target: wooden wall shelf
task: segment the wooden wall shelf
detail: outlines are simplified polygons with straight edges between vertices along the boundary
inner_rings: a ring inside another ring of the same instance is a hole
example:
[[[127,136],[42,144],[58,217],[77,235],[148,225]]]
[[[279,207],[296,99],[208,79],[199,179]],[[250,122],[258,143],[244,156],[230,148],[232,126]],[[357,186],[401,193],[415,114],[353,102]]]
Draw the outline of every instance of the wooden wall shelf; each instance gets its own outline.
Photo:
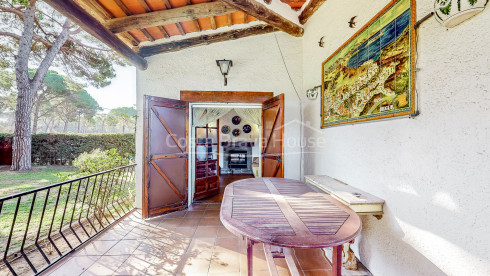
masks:
[[[377,197],[357,188],[325,175],[308,175],[304,177],[306,182],[315,186],[321,190],[327,193],[352,209],[359,215],[372,215],[379,219],[383,216],[383,210],[384,200]]]

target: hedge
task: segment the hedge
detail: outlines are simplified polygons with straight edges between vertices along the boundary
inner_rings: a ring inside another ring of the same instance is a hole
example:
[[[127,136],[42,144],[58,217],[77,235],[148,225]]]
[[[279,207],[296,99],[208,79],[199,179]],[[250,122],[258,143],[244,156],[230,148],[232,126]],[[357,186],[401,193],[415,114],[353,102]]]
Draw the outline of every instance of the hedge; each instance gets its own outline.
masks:
[[[135,152],[135,135],[131,133],[119,133],[117,134],[38,134],[32,135],[32,163],[38,165],[71,165],[73,160],[80,154],[84,152],[89,152],[97,148],[104,150],[115,148],[122,156],[130,158],[134,158]],[[12,143],[12,134],[0,134],[0,144]]]

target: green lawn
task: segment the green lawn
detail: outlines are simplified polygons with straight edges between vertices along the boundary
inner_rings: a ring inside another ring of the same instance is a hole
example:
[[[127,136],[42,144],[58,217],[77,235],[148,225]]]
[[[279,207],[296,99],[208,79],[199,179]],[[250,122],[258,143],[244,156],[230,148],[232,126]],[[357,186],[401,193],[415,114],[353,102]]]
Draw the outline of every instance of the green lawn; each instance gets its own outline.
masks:
[[[38,192],[35,200],[32,193],[21,197],[17,217],[15,213],[18,198],[10,199],[4,201],[0,210],[0,254],[4,254],[5,246],[14,218],[16,216],[9,253],[14,248],[19,246],[27,228],[28,230],[26,245],[33,242],[40,226],[40,237],[47,235],[51,227],[54,233],[69,224],[72,219],[75,221],[82,217],[92,217],[95,211],[100,210],[109,202],[129,196],[134,190],[134,182],[130,181],[131,184],[122,186],[129,174],[115,171],[96,178],[86,179],[50,189],[49,194],[47,190]],[[30,172],[10,172],[7,167],[0,168],[0,197],[45,186],[59,182],[58,173],[65,175],[74,173],[76,168],[59,166],[40,166],[35,168]],[[29,212],[32,206],[33,213],[29,222]],[[82,194],[88,195],[84,203]],[[45,213],[43,206],[46,201]],[[44,212],[44,217],[41,221]]]
[[[34,166],[32,171],[28,172],[13,172],[9,170],[9,166],[2,166],[0,169],[0,197],[1,197],[45,186],[59,182],[58,173],[65,175],[70,174],[76,171],[75,167],[67,166]]]

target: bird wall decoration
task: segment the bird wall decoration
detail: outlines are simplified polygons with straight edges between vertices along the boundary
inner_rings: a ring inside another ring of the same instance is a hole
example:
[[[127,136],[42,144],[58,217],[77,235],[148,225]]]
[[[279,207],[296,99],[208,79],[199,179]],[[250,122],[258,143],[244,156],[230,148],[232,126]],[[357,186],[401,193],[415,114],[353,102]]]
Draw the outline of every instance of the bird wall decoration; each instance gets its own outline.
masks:
[[[320,41],[318,42],[319,46],[320,47],[324,47],[324,40],[323,42],[324,37],[325,36],[321,37]]]
[[[353,16],[355,17],[352,17],[348,23],[349,23],[349,27],[351,28],[355,28],[356,24],[355,20],[357,16]]]

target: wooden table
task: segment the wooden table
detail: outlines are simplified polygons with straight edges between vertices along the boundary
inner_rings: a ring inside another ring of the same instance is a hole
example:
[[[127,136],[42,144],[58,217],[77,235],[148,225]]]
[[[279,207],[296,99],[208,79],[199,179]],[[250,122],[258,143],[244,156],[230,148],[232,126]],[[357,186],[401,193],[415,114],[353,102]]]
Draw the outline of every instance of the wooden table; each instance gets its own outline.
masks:
[[[356,213],[333,198],[310,185],[300,181],[278,178],[252,178],[234,182],[226,187],[221,208],[220,217],[222,223],[228,230],[236,235],[246,237],[247,244],[248,276],[253,274],[253,243],[263,243],[267,261],[271,275],[278,275],[273,259],[279,257],[285,258],[292,275],[300,275],[291,253],[291,248],[316,248],[333,247],[332,266],[332,275],[341,275],[342,253],[342,245],[354,239],[360,232],[362,227],[360,218]]]

